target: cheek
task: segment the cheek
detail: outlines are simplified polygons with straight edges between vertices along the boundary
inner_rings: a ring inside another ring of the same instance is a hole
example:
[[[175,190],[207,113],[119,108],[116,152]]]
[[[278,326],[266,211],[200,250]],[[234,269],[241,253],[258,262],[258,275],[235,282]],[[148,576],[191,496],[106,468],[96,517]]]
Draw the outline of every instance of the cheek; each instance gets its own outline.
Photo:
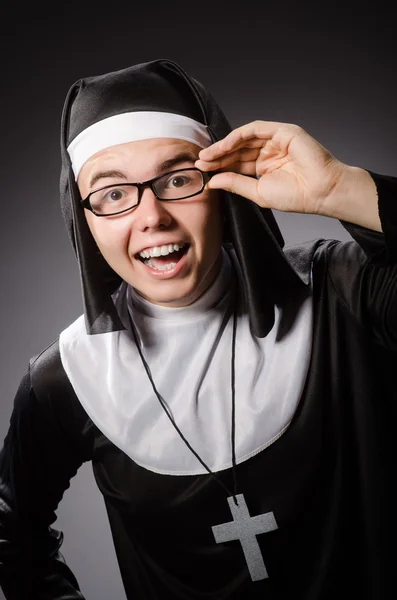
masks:
[[[202,226],[202,238],[206,246],[211,250],[215,246],[219,246],[222,240],[222,220],[220,212],[220,205],[218,201],[212,201],[211,205],[206,207],[207,209],[203,215]]]
[[[197,205],[191,212],[190,221],[196,233],[200,233],[203,238],[209,236],[211,230],[212,235],[219,227],[221,220],[219,199],[216,197],[212,197]]]
[[[99,249],[104,256],[114,254],[125,250],[128,244],[129,235],[129,231],[125,225],[120,221],[103,220],[91,214],[93,218],[87,217],[87,223]]]

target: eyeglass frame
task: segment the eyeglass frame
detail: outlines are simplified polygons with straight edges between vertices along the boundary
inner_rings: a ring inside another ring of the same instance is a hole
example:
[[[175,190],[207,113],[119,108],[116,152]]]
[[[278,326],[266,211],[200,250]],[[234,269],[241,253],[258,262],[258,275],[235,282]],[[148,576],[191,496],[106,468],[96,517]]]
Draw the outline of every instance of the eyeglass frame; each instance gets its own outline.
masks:
[[[85,198],[81,200],[81,205],[92,212],[96,217],[107,217],[122,214],[136,208],[141,202],[143,191],[145,188],[149,187],[156,198],[163,202],[171,202],[186,199],[200,194],[204,190],[205,186],[212,176],[216,174],[216,171],[212,172],[204,172],[195,167],[190,167],[186,168],[176,169],[165,173],[143,182],[129,182],[106,185],[91,192]],[[153,187],[154,183],[165,176],[184,171],[196,171],[201,174],[203,183],[201,189],[193,194],[192,194],[178,198],[166,199],[160,198]],[[90,203],[90,198],[93,194],[106,189],[110,189],[114,187],[125,187],[127,186],[135,186],[138,190],[138,199],[137,203],[130,207],[114,213],[98,214],[93,208]]]

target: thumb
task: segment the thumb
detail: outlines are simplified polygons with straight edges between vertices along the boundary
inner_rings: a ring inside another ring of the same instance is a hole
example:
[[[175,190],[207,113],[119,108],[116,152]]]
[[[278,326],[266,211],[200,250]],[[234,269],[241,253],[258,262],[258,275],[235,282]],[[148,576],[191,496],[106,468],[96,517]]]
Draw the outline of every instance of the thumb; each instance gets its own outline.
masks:
[[[258,192],[258,182],[256,177],[238,174],[233,172],[221,172],[212,177],[207,184],[208,189],[221,189],[244,197],[258,204],[262,205]]]

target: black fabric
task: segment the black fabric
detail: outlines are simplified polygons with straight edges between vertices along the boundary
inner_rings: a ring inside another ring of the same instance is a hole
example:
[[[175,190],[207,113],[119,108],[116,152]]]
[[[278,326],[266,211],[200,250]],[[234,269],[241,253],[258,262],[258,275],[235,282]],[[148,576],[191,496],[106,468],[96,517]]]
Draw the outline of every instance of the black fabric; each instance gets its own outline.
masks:
[[[81,198],[73,174],[67,147],[79,133],[94,123],[105,118],[130,111],[159,111],[180,114],[193,118],[205,125],[213,141],[220,139],[231,131],[231,127],[217,103],[200,82],[188,76],[178,64],[165,58],[140,64],[115,72],[79,80],[69,90],[63,109],[61,135],[62,169],[60,185],[62,211],[80,268],[87,332],[93,334],[124,329],[111,298],[111,294],[120,282],[118,275],[107,265],[99,252],[88,228],[80,202]],[[263,337],[269,332],[274,322],[274,304],[283,302],[287,291],[302,289],[304,285],[289,264],[282,250],[284,241],[273,214],[270,209],[261,209],[250,200],[222,191],[226,217],[225,240],[232,243],[240,260],[246,282],[252,328],[256,335]],[[269,259],[265,262],[258,260],[259,247]]]
[[[397,406],[395,366],[397,355],[397,265],[393,259],[396,240],[390,236],[397,224],[396,215],[397,180],[374,175],[379,193],[379,205],[386,235],[347,225],[357,241],[318,240],[284,250],[300,278],[307,282],[312,274],[314,318],[312,359],[299,406],[287,431],[269,447],[237,467],[238,492],[244,494],[251,516],[273,510],[279,529],[257,537],[270,578],[252,583],[239,542],[215,544],[210,527],[232,520],[224,492],[210,476],[162,476],[138,466],[98,430],[81,407],[61,366],[57,341],[34,361],[17,394],[9,432],[0,457],[0,582],[8,600],[82,598],[74,576],[60,558],[61,533],[49,528],[62,495],[80,463],[91,459],[97,484],[104,498],[126,593],[128,600],[246,600],[260,598],[271,600],[333,600],[340,595],[364,600],[385,600],[394,588],[396,552],[396,481],[394,435]],[[229,487],[232,483],[231,469],[218,474]],[[31,586],[29,595],[23,588],[22,577]],[[293,307],[297,299],[291,294],[289,302]]]
[[[378,196],[378,212],[382,228],[382,233],[360,227],[360,226],[343,221],[342,224],[354,239],[357,239],[367,255],[380,265],[387,265],[394,264],[397,260],[397,213],[396,190],[396,178],[385,175],[381,175],[369,170],[369,172],[375,183]]]
[[[43,356],[41,384],[42,388],[38,399],[31,385],[30,369],[23,377],[14,401],[14,406],[9,428],[0,457],[0,584],[6,597],[21,600],[52,600],[56,599],[73,600],[83,598],[75,578],[67,566],[59,549],[63,541],[63,534],[51,527],[56,519],[55,511],[70,481],[83,461],[90,458],[89,448],[77,447],[81,439],[75,445],[68,435],[68,430],[73,422],[73,431],[77,433],[79,404],[70,402],[72,389],[65,376],[60,360],[52,361],[49,372],[45,368],[49,360],[49,352],[45,351]],[[53,385],[47,386],[49,376]],[[52,407],[52,400],[56,400],[56,406]],[[60,412],[61,403],[65,410]]]

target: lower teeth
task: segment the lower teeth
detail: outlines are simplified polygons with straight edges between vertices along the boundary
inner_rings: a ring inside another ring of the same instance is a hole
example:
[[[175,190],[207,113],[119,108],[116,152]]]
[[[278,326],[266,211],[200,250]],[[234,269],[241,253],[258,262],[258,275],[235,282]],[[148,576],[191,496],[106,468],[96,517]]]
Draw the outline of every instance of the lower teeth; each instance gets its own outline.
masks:
[[[155,266],[151,261],[152,260],[148,259],[144,261],[145,265],[153,269],[160,271],[165,271],[170,270],[175,267],[177,263],[173,262],[169,263],[170,264],[159,265]]]

